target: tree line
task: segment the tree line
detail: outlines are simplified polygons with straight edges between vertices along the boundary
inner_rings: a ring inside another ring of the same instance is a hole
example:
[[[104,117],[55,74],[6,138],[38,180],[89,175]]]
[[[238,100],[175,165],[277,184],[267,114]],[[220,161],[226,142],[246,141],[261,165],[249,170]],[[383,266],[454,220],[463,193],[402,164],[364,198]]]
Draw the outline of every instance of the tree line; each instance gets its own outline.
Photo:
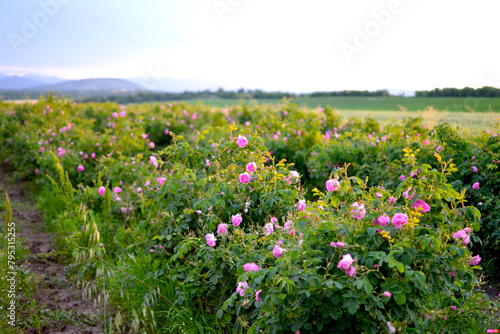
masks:
[[[246,90],[242,88],[235,91],[225,90],[221,88],[216,91],[205,90],[201,91],[167,92],[139,90],[141,91],[77,91],[49,92],[52,96],[69,98],[79,102],[103,102],[107,101],[119,103],[138,103],[158,101],[174,101],[189,100],[224,99],[253,100],[306,97],[386,97],[390,96],[389,92],[385,90],[370,91],[366,90],[321,91],[309,93],[304,93],[298,94],[294,93],[277,91],[273,92],[268,92],[260,90]],[[415,92],[417,97],[500,97],[500,89],[492,87],[486,86],[477,89],[466,87],[462,89],[454,88],[439,88],[429,91],[424,90]],[[0,90],[0,100],[29,99],[36,99],[48,93],[46,91],[24,90]]]
[[[156,101],[174,101],[179,100],[210,99],[214,98],[225,99],[251,100],[256,99],[275,99],[305,97],[360,96],[389,96],[388,90],[368,91],[350,90],[326,92],[322,92],[304,93],[300,94],[278,91],[272,92],[268,92],[261,90],[250,90],[240,89],[236,91],[227,91],[221,88],[216,91],[203,90],[205,91],[164,92],[156,91],[129,91],[125,92],[109,91],[78,91],[50,92],[50,94],[59,97],[68,97],[80,102],[102,102],[109,101],[119,103],[138,103]],[[28,90],[0,90],[0,98],[5,100],[18,99],[33,99],[46,94],[47,92]]]
[[[485,98],[494,97],[500,97],[500,89],[498,88],[487,86],[475,89],[470,87],[466,87],[461,89],[455,88],[447,88],[439,89],[441,88],[436,88],[430,91],[424,90],[420,91],[416,91],[415,97],[487,97]]]

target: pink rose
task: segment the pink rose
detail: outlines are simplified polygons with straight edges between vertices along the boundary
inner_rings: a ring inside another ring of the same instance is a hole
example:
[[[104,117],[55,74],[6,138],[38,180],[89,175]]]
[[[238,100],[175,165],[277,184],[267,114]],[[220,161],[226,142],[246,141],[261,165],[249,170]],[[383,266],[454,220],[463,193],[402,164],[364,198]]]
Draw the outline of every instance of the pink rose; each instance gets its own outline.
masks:
[[[249,173],[245,172],[246,173],[243,173],[239,175],[239,179],[240,183],[246,184],[250,182],[251,176]]]
[[[410,187],[404,192],[405,198],[410,200],[414,197],[415,193],[415,191],[410,197],[409,193],[412,188],[413,187]]]
[[[338,180],[336,179],[330,179],[325,182],[326,187],[327,191],[329,192],[338,190],[340,188],[340,184]]]
[[[390,218],[389,217],[385,215],[383,215],[379,216],[376,220],[376,222],[380,225],[384,227],[390,220]]]
[[[122,191],[120,187],[116,187],[112,190],[117,194],[120,193]]]
[[[237,292],[243,297],[246,291],[249,287],[247,282],[240,282],[242,281],[238,282],[238,287],[237,285],[236,292]]]
[[[281,257],[284,250],[284,249],[277,245],[273,248],[273,254],[275,257],[277,259]]]
[[[259,296],[262,291],[261,289],[257,291],[256,290],[255,297],[256,301],[261,301],[261,298]]]
[[[245,272],[253,271],[255,273],[259,270],[259,266],[254,263],[246,263],[243,267]]]
[[[344,270],[348,270],[354,261],[351,256],[350,254],[345,254],[339,262],[337,267],[340,269]]]
[[[84,170],[84,166],[83,165],[79,165],[77,168],[78,173],[79,172],[83,172]]]
[[[481,257],[478,255],[477,255],[473,257],[469,260],[469,264],[472,266],[476,266],[481,260]]]
[[[386,297],[389,298],[393,295],[389,292],[387,291],[386,291],[382,294]]]
[[[264,233],[267,235],[269,235],[273,233],[274,232],[274,228],[272,223],[268,223],[265,225],[265,229]]]
[[[350,267],[346,272],[346,274],[350,277],[351,277],[355,276],[356,272],[356,267]]]
[[[359,220],[366,216],[366,211],[364,207],[364,204],[359,204],[356,202],[355,202],[351,205],[352,209],[350,212],[352,213],[352,217],[357,219]]]
[[[105,190],[106,190],[104,186],[102,186],[98,188],[98,193],[102,196],[104,196],[105,192]]]
[[[412,207],[418,211],[422,212],[426,212],[430,211],[431,208],[427,203],[420,199],[418,199],[414,204],[413,202]]]
[[[305,210],[306,206],[306,203],[304,199],[301,200],[300,199],[297,207],[297,210],[300,212]]]
[[[227,235],[228,233],[228,229],[227,224],[222,223],[218,225],[217,230],[218,235]]]
[[[255,172],[256,168],[256,163],[254,162],[250,162],[252,163],[247,164],[246,169],[247,172],[251,173]]]
[[[458,241],[461,239],[462,239],[462,244],[463,244],[467,245],[470,241],[470,235],[467,234],[465,230],[459,230],[453,234],[453,238]]]
[[[472,187],[473,189],[478,190],[479,188],[479,182],[475,182]]]
[[[231,219],[233,226],[239,226],[242,221],[242,218],[240,214],[235,214],[237,215],[233,215]]]
[[[405,224],[408,222],[408,218],[407,214],[400,213],[396,213],[392,218],[392,224],[393,224],[395,228],[399,229]]]
[[[242,135],[238,136],[237,141],[237,145],[241,148],[243,148],[247,146],[248,142],[247,138],[244,136],[240,136]]]
[[[216,243],[216,239],[217,240],[213,233],[209,233],[211,234],[206,234],[206,236],[205,236],[207,244],[211,247],[214,247]]]
[[[157,177],[157,182],[158,182],[160,187],[163,186],[166,180],[166,178],[162,177],[158,178]]]

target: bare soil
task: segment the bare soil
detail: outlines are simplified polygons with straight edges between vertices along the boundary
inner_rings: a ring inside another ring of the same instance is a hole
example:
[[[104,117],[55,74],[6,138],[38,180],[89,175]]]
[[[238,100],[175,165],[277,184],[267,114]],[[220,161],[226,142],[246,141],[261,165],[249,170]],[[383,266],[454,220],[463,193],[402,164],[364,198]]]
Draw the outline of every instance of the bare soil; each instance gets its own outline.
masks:
[[[59,334],[75,334],[79,333],[92,334],[103,333],[103,327],[101,323],[100,307],[91,300],[82,298],[82,292],[71,279],[56,250],[50,234],[44,231],[44,223],[41,213],[36,209],[35,200],[30,196],[26,182],[18,182],[12,183],[8,181],[10,175],[7,171],[0,169],[0,191],[8,193],[12,208],[14,221],[18,222],[19,229],[18,234],[24,241],[25,246],[31,254],[19,265],[28,269],[31,273],[40,278],[35,295],[30,297],[35,299],[39,311],[43,309],[49,321],[41,327],[41,333]],[[40,333],[39,328],[28,328],[24,333]],[[30,316],[29,311],[25,310],[22,316],[26,318]],[[29,303],[29,300],[19,300],[20,304]],[[62,321],[58,321],[58,314]]]

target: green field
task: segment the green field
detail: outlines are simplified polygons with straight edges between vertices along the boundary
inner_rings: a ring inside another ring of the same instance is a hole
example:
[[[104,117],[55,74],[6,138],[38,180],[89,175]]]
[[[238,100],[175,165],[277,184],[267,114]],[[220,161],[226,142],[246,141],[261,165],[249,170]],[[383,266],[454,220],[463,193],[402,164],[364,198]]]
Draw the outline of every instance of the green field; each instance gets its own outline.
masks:
[[[310,108],[323,107],[329,105],[335,108],[345,118],[356,117],[360,118],[371,117],[384,125],[393,119],[398,120],[403,120],[409,117],[421,117],[430,128],[442,123],[448,123],[455,128],[459,127],[463,130],[469,130],[473,132],[479,132],[487,129],[492,130],[500,119],[500,98],[437,98],[415,97],[318,97],[316,98],[298,98],[293,101],[298,105]],[[185,102],[192,104],[200,102],[217,107],[228,107],[240,104],[276,104],[283,101],[276,99],[249,100],[245,101],[233,99],[208,99],[200,101],[196,100]]]
[[[328,105],[341,110],[387,111],[422,111],[431,106],[439,111],[462,112],[500,112],[500,98],[462,98],[452,97],[448,98],[408,97],[396,97],[393,96],[389,97],[300,97],[294,100],[297,105],[311,108],[322,107]],[[227,99],[208,99],[201,102],[219,107],[239,104],[258,103],[264,103],[273,104],[278,103],[282,100],[276,99],[246,100]],[[193,100],[188,103],[195,103],[199,100]]]

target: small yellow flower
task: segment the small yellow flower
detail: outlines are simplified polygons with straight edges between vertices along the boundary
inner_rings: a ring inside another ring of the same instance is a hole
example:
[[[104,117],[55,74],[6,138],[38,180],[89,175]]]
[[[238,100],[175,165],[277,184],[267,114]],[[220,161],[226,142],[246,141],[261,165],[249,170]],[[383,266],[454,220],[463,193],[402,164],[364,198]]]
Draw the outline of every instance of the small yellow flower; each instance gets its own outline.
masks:
[[[382,237],[383,238],[389,240],[390,240],[393,238],[389,235],[391,234],[387,231],[381,231],[380,234]]]

